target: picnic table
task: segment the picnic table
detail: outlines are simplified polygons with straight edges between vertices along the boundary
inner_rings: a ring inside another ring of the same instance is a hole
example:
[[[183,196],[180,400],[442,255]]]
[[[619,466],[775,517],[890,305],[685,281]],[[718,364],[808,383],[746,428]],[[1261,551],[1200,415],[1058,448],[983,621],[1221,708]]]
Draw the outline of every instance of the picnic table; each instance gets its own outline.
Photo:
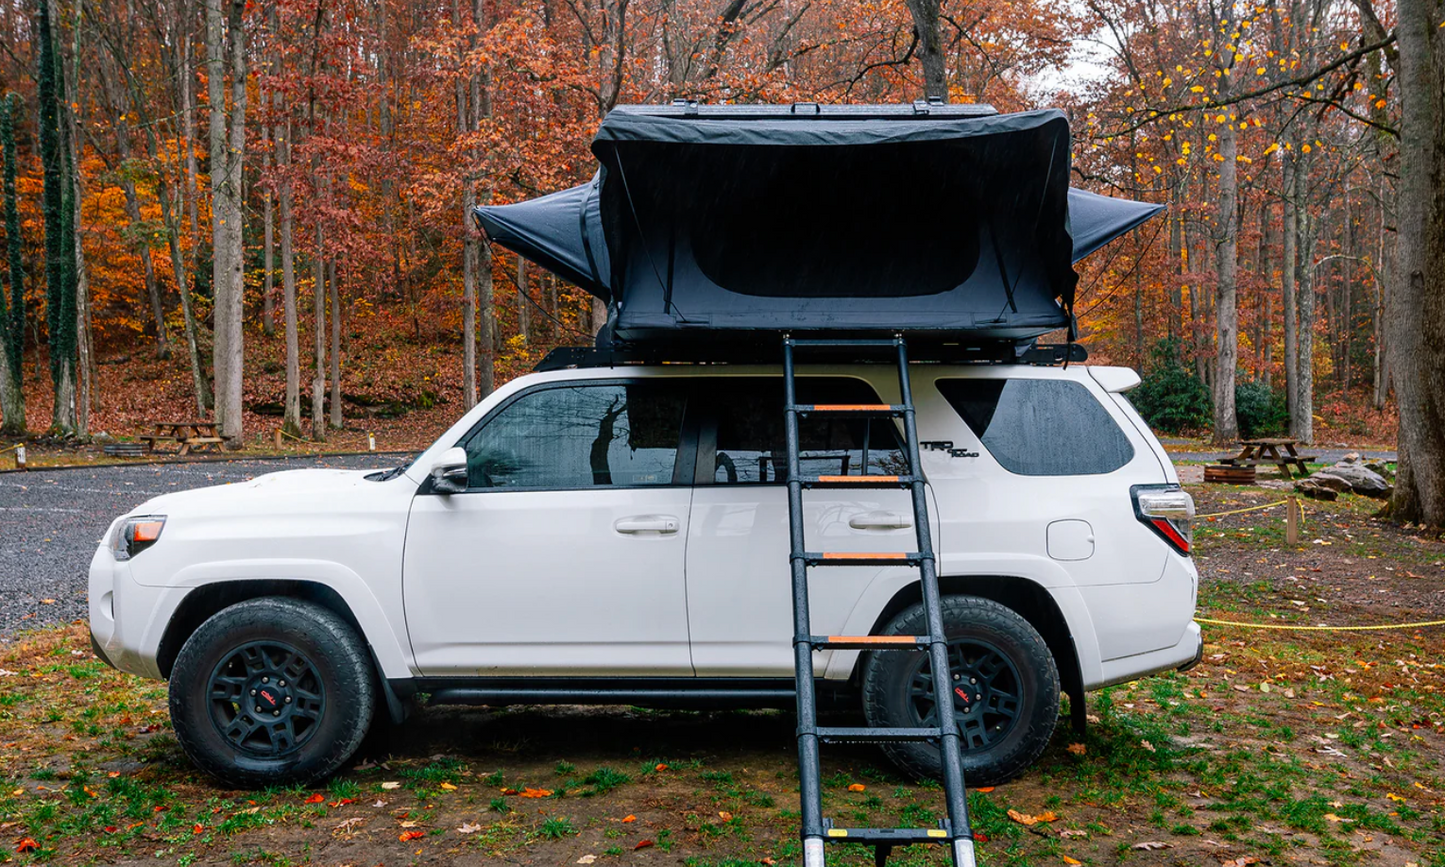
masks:
[[[160,443],[175,443],[179,447],[175,454],[183,457],[193,450],[208,449],[216,450],[223,442],[223,438],[219,436],[217,423],[208,421],[181,421],[177,422],[152,422],[152,433],[142,435],[136,438],[145,444],[146,454],[156,453],[156,446]]]
[[[1293,478],[1291,466],[1297,468],[1301,476],[1309,476],[1309,471],[1305,463],[1318,459],[1313,455],[1299,455],[1296,448],[1299,442],[1296,438],[1281,437],[1279,438],[1262,438],[1241,440],[1241,451],[1236,455],[1219,459],[1217,463],[1237,467],[1253,467],[1263,464],[1272,464],[1278,467],[1284,478]]]

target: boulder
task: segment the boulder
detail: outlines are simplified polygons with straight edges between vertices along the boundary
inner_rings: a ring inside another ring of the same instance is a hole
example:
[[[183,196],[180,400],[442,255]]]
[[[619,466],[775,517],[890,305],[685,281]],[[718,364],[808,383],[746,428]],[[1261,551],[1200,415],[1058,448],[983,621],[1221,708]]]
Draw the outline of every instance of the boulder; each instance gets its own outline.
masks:
[[[1353,464],[1358,463],[1361,459],[1360,453],[1356,452],[1350,452],[1342,457],[1339,463],[1342,464]]]
[[[1337,499],[1338,492],[1327,486],[1316,481],[1315,476],[1296,482],[1293,489],[1298,493],[1309,498],[1324,501],[1333,501]]]
[[[1335,491],[1341,493],[1351,490],[1351,483],[1342,478],[1323,471],[1319,471],[1308,478],[1317,485],[1323,486]]]
[[[1387,498],[1392,490],[1390,484],[1381,476],[1357,462],[1341,462],[1318,471],[1311,476],[1310,480],[1321,480],[1319,484],[1326,484],[1320,477],[1333,477],[1344,481],[1354,493],[1377,498]]]
[[[1388,481],[1392,480],[1394,474],[1390,469],[1387,461],[1380,459],[1370,459],[1365,461],[1364,466]]]

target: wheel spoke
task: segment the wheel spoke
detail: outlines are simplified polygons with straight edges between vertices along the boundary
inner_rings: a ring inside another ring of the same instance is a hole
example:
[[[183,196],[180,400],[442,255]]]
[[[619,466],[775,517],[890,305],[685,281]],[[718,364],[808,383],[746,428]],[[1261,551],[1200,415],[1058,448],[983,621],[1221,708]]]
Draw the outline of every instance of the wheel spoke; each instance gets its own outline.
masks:
[[[961,697],[956,689],[952,698],[955,716],[966,751],[985,749],[1008,735],[1019,716],[1022,708],[1017,671],[1008,657],[986,641],[957,639],[949,644],[949,663],[955,686],[963,690],[966,697]],[[929,658],[925,658],[909,678],[907,691],[913,716],[918,724],[936,724],[937,712]]]
[[[245,678],[226,675],[219,675],[212,678],[210,696],[212,700],[232,701],[239,700],[242,694],[245,683]]]

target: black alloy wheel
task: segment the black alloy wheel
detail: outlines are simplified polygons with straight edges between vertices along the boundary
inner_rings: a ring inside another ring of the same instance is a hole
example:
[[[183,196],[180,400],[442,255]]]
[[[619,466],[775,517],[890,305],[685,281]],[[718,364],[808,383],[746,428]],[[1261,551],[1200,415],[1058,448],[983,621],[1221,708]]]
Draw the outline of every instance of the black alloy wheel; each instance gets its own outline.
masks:
[[[300,650],[282,641],[252,641],[237,647],[216,666],[210,678],[210,717],[218,732],[239,751],[263,758],[281,757],[297,751],[316,733],[326,708],[325,686],[312,661]]]

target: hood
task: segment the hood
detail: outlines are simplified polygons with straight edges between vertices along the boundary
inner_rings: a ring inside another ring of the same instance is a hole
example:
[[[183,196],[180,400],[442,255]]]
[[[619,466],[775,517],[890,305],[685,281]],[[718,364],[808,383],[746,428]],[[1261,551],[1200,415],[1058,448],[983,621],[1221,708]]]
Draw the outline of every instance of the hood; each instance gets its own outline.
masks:
[[[278,497],[332,493],[374,484],[363,479],[371,470],[299,469],[264,474],[244,482],[216,485],[165,494],[141,504],[130,514],[163,514],[232,509]]]

